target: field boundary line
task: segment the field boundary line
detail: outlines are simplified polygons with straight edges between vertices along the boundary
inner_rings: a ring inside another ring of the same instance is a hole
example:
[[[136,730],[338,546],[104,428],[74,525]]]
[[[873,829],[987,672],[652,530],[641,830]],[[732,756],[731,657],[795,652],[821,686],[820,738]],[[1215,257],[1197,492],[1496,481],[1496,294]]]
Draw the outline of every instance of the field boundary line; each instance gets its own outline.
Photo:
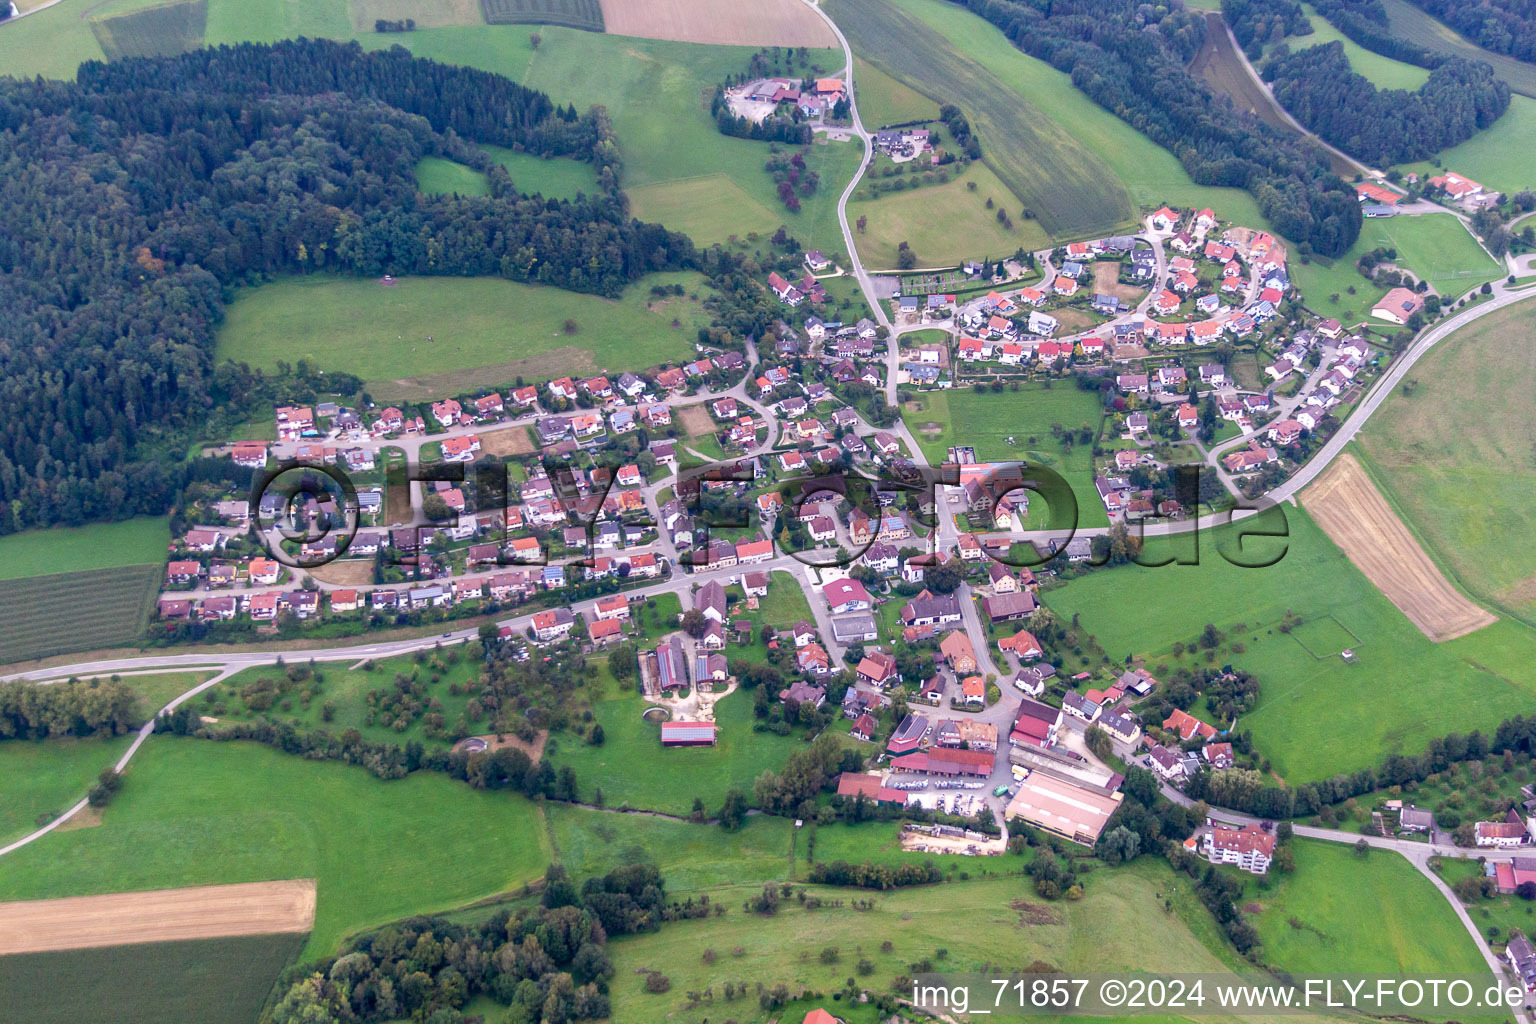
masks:
[[[156,722],[160,715],[174,710],[186,701],[244,669],[246,665],[226,665],[211,677],[176,697],[140,728],[134,740],[113,768],[114,773],[121,774],[139,748],[153,732]],[[0,858],[34,842],[58,828],[78,814],[88,806],[88,798],[81,798],[78,802],[46,825],[0,849]]]

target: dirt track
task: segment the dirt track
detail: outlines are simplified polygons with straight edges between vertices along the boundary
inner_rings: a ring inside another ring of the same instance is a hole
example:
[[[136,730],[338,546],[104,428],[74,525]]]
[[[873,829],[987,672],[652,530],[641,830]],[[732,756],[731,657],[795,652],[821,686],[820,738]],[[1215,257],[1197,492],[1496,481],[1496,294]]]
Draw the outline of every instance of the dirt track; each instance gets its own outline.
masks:
[[[830,47],[837,42],[822,20],[799,0],[600,0],[607,34],[713,44],[762,46],[767,45]]]
[[[1465,635],[1496,621],[1496,617],[1458,592],[1414,538],[1352,455],[1341,455],[1302,496],[1302,504],[1358,568],[1432,641],[1439,642]]]
[[[0,903],[0,955],[242,935],[306,932],[312,928],[316,903],[315,881],[305,879],[126,893],[34,901]]]

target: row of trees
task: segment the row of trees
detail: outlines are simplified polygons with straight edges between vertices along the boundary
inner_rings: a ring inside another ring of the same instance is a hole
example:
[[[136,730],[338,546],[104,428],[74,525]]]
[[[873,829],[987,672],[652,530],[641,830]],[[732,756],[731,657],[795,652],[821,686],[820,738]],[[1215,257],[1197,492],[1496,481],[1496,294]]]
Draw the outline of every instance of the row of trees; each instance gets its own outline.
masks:
[[[496,275],[613,296],[647,271],[696,265],[698,255],[686,237],[632,220],[618,188],[619,153],[602,110],[581,114],[497,75],[412,58],[401,49],[366,54],[355,44],[301,40],[201,50],[175,57],[83,64],[76,82],[5,80],[0,91],[0,204],[8,228],[0,239],[0,307],[6,310],[7,342],[0,359],[0,531],[165,511],[172,504],[180,470],[175,460],[143,458],[139,445],[155,440],[158,451],[186,448],[160,439],[185,433],[219,407],[244,404],[250,374],[213,367],[213,340],[229,288],[291,273]],[[571,203],[526,196],[473,142],[592,161],[599,169],[601,193]],[[417,191],[414,164],[435,152],[488,170],[489,196],[424,196]]]
[[[1489,754],[1510,751],[1517,755],[1536,755],[1536,716],[1518,716],[1501,723],[1491,738],[1477,730],[1467,734],[1454,733],[1432,740],[1424,752],[1417,755],[1392,754],[1381,765],[1291,788],[1269,786],[1259,772],[1235,769],[1195,777],[1186,787],[1186,794],[1194,799],[1276,820],[1314,814],[1329,806],[1382,788],[1422,782],[1431,775],[1463,762],[1482,760]]]
[[[624,933],[625,920],[614,918],[620,928],[610,928],[602,905],[616,891],[626,894],[641,875],[646,897],[664,900],[664,887],[654,868],[626,868],[588,882],[578,894],[559,867],[549,869],[541,905],[513,913],[503,911],[472,927],[436,918],[413,917],[357,939],[342,955],[306,967],[290,978],[267,1019],[276,1024],[360,1024],[389,1020],[460,1021],[459,1011],[476,996],[485,995],[510,1009],[502,1019],[517,1024],[605,1019],[611,1014],[607,987],[615,971],[606,950],[607,936]]]
[[[1457,30],[1482,47],[1526,62],[1536,62],[1536,2],[1529,0],[1411,0],[1414,4]]]
[[[1380,0],[1321,0],[1313,6],[1332,24],[1351,40],[1376,53],[1422,67],[1433,69],[1444,63],[1451,56],[1444,52],[1428,48],[1410,40],[1393,34],[1385,8]]]
[[[1354,191],[1329,169],[1320,156],[1300,140],[1239,111],[1185,69],[1203,40],[1206,22],[1201,13],[1119,0],[1063,0],[1042,7],[1013,0],[956,0],[1001,29],[1022,50],[1070,74],[1075,85],[1103,107],[1122,118],[1175,155],[1199,185],[1246,188],[1276,231],[1321,255],[1338,256],[1348,249],[1360,232],[1361,215]]]
[[[132,713],[134,695],[127,685],[115,680],[74,681],[45,685],[20,680],[0,685],[0,739],[39,739],[64,736],[113,736],[125,733],[137,724]]]
[[[1415,91],[1380,89],[1352,69],[1340,41],[1287,53],[1283,47],[1262,71],[1273,86],[1275,98],[1304,125],[1329,142],[1371,164],[1391,164],[1423,159],[1469,138],[1493,124],[1510,105],[1510,89],[1486,63],[1451,57],[1432,71],[1427,81]]]

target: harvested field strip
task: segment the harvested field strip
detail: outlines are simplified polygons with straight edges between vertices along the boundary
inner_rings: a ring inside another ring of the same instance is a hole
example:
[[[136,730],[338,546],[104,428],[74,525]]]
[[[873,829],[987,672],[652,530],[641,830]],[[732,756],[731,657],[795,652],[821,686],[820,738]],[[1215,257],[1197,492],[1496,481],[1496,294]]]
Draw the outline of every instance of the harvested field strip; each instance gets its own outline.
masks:
[[[1505,55],[1486,50],[1466,39],[1428,13],[1404,0],[1382,0],[1393,36],[1473,60],[1485,61],[1493,67],[1495,75],[1505,81],[1513,91],[1529,97],[1536,97],[1536,66]]]
[[[1497,618],[1461,594],[1431,560],[1351,454],[1340,457],[1304,495],[1303,504],[1329,536],[1378,589],[1430,639],[1439,642],[1462,636],[1495,622]]]
[[[604,30],[604,13],[598,0],[481,0],[485,21],[491,25],[514,24],[546,24],[600,32]]]
[[[879,69],[938,101],[959,104],[983,141],[984,161],[1034,214],[1052,238],[1077,238],[1105,232],[1129,221],[1132,212],[1127,191],[1114,172],[1075,136],[1025,99],[1018,89],[969,56],[944,35],[904,9],[878,0],[836,0],[835,16],[856,50]]]
[[[77,1024],[108,1020],[116,1024],[205,1024],[212,1021],[256,1021],[280,972],[295,960],[304,942],[301,935],[280,934],[121,946],[0,957],[0,991],[6,994],[1,1018],[33,1024]]]
[[[313,926],[316,902],[315,880],[303,879],[111,894],[46,900],[0,903],[0,955],[242,935],[308,932]]]
[[[203,44],[207,13],[207,0],[181,0],[175,2],[130,13],[91,21],[91,28],[104,53],[113,60],[131,57],[169,56],[190,51]]]
[[[1238,108],[1253,114],[1272,126],[1293,133],[1294,128],[1272,97],[1247,71],[1234,47],[1222,16],[1218,13],[1208,13],[1204,43],[1189,66],[1191,73],[1201,78],[1216,91],[1230,97]]]
[[[0,665],[53,655],[104,648],[131,642],[142,632],[154,603],[164,569],[157,564],[37,576],[0,582]],[[89,623],[89,629],[76,628],[81,623]]]
[[[799,0],[735,0],[726,4],[716,0],[602,0],[601,17],[609,34],[723,45],[827,47],[837,45],[832,33],[812,9]],[[598,0],[587,0],[595,6]]]

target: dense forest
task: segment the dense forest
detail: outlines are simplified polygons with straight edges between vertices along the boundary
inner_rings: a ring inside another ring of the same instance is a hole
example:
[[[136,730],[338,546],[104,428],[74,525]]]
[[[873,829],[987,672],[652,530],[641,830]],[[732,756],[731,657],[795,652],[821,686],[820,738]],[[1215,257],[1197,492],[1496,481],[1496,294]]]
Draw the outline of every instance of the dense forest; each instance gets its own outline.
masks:
[[[120,681],[72,681],[46,685],[18,680],[0,686],[0,740],[13,739],[37,740],[52,737],[114,736],[125,733],[138,724],[132,713],[134,693]]]
[[[8,228],[0,237],[0,419],[0,531],[165,511],[179,482],[175,462],[146,455],[162,437],[173,439],[232,396],[223,388],[241,376],[212,367],[213,334],[234,286],[292,273],[497,275],[612,296],[648,271],[696,265],[699,257],[686,237],[631,219],[618,185],[618,149],[601,109],[583,114],[494,74],[412,58],[403,48],[367,54],[354,44],[303,40],[202,50],[175,57],[83,64],[75,83],[0,79],[0,203]],[[471,142],[589,160],[599,168],[600,194],[568,202],[519,195],[514,181]],[[426,154],[439,154],[488,169],[489,196],[423,196],[417,192],[413,167]]]
[[[393,924],[355,940],[342,955],[290,971],[280,984],[281,994],[264,1018],[274,1024],[359,1024],[406,1019],[437,1022],[462,1021],[461,1008],[481,994],[508,1008],[501,1020],[523,1024],[566,1024],[609,1017],[608,983],[615,973],[606,949],[607,937],[656,929],[666,913],[665,884],[655,867],[635,864],[586,881],[579,891],[560,866],[549,867],[538,906],[513,913],[500,911],[481,924],[465,926],[442,919],[417,917]]]
[[[1122,0],[1060,0],[1043,9],[1017,0],[954,0],[997,26],[1023,51],[1071,74],[1074,84],[1097,102],[1176,155],[1193,179],[1202,185],[1239,187],[1249,191],[1274,229],[1321,255],[1336,256],[1346,251],[1358,235],[1362,218],[1353,192],[1306,143],[1238,111],[1185,69],[1204,39],[1205,19],[1199,12],[1177,11],[1152,21],[1163,8]]]
[[[1451,58],[1446,52],[1428,48],[1407,39],[1397,37],[1392,34],[1386,10],[1380,0],[1318,0],[1313,4],[1319,13],[1351,40],[1367,49],[1385,56],[1430,69],[1436,68]]]
[[[1287,37],[1312,34],[1313,29],[1300,3],[1295,0],[1277,0],[1271,3],[1262,3],[1255,0],[1222,0],[1221,11],[1237,42],[1251,60],[1259,60],[1267,46],[1276,44]]]
[[[1425,84],[1415,91],[1381,89],[1352,70],[1340,42],[1287,53],[1282,47],[1263,69],[1263,76],[1273,84],[1275,97],[1297,120],[1326,140],[1367,163],[1384,165],[1423,159],[1468,139],[1497,120],[1508,107],[1511,93],[1506,83],[1496,78],[1488,64],[1453,57],[1431,72]]]
[[[1315,0],[1313,8],[1348,38],[1365,48],[1388,57],[1432,69],[1444,63],[1450,55],[1392,35],[1382,0]],[[1289,37],[1311,35],[1313,29],[1300,3],[1295,0],[1282,0],[1269,4],[1248,0],[1222,0],[1222,13],[1250,60],[1258,61],[1265,50]]]
[[[1536,0],[1409,0],[1417,6],[1454,28],[1475,43],[1491,51],[1511,56],[1519,60],[1536,63]]]

